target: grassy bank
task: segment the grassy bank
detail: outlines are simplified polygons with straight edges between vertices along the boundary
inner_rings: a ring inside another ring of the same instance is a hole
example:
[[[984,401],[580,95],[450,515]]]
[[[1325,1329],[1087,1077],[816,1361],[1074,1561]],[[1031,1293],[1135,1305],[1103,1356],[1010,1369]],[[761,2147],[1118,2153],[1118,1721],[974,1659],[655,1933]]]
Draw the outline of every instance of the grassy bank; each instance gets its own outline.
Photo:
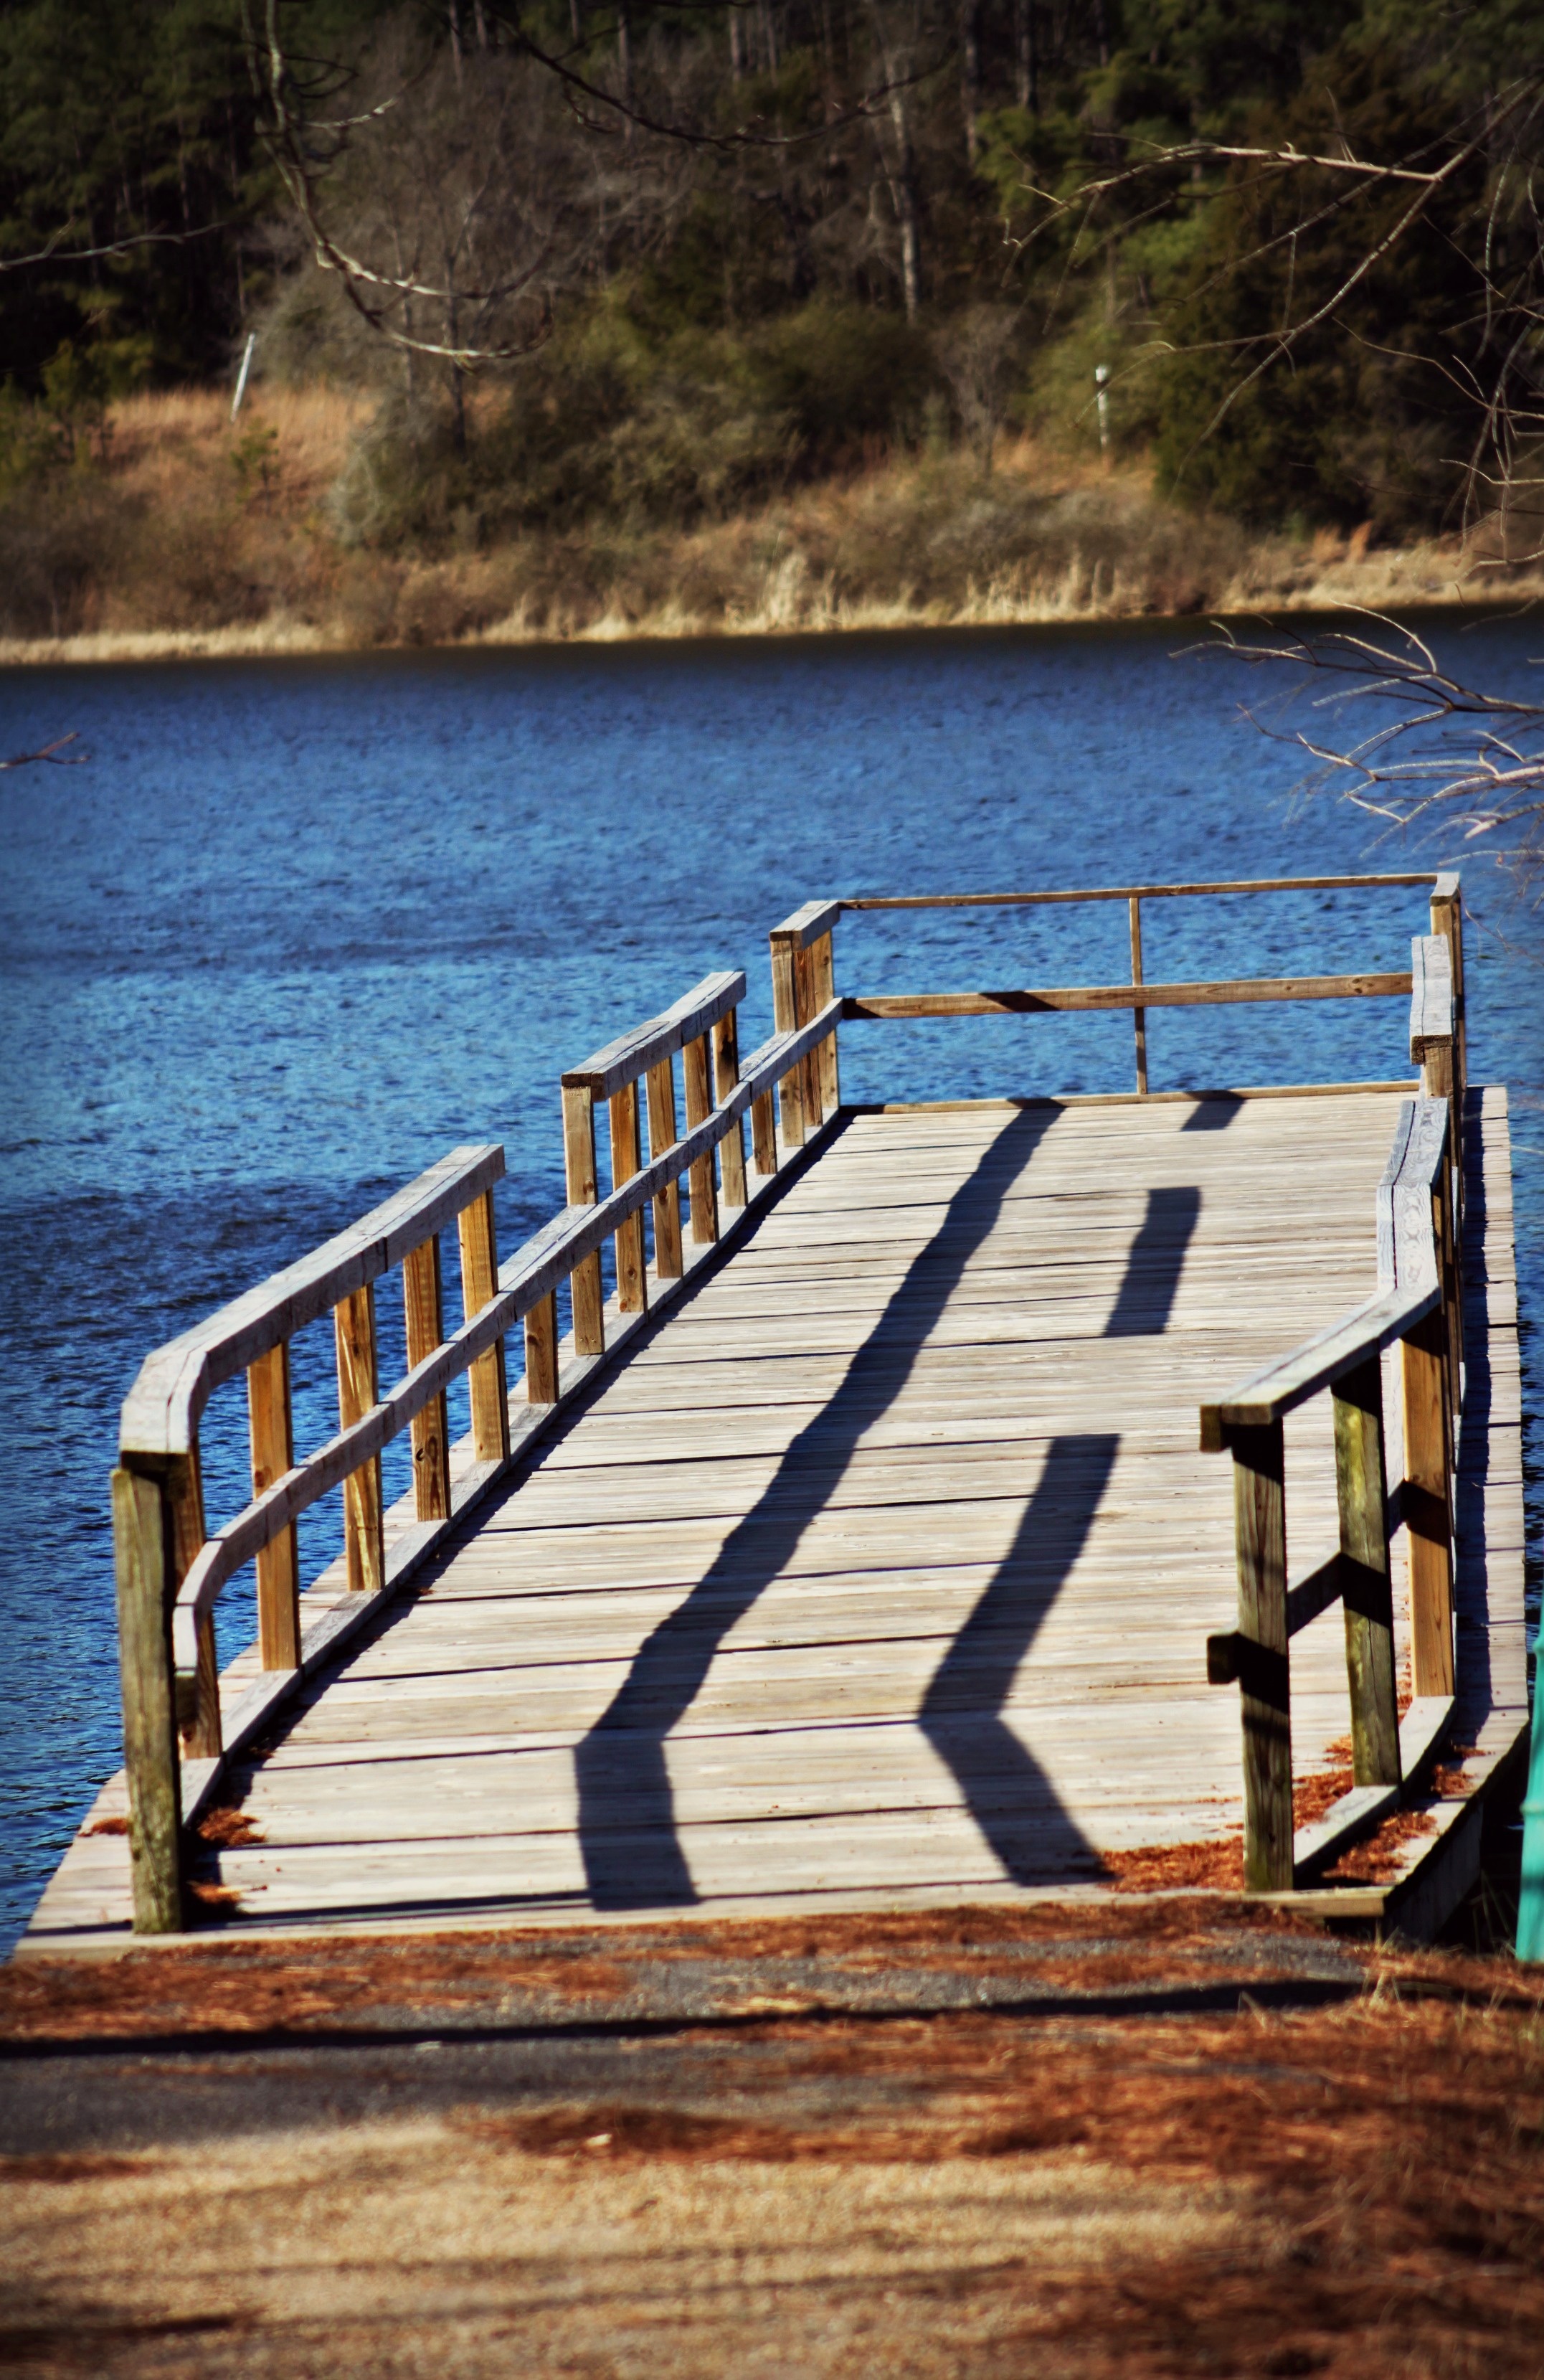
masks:
[[[1485,574],[1454,540],[1380,550],[1361,534],[1254,537],[1224,517],[1185,511],[1157,497],[1146,468],[1062,455],[1028,440],[1000,445],[992,471],[960,452],[893,455],[739,515],[683,530],[617,520],[497,536],[474,518],[451,518],[433,550],[381,549],[358,531],[380,455],[368,401],[324,387],[261,392],[233,428],[223,393],[194,390],[133,396],[110,407],[67,464],[12,487],[0,512],[0,661],[18,662],[839,630],[882,626],[1006,624],[1319,609],[1342,602],[1399,612],[1456,600],[1515,601],[1544,591],[1544,575]]]

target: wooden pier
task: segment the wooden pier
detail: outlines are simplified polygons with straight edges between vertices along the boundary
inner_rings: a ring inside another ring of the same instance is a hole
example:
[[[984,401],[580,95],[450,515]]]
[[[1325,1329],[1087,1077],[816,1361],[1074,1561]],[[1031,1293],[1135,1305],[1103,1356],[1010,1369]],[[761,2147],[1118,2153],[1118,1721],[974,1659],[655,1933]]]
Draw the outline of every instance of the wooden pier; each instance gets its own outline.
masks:
[[[745,978],[723,972],[562,1077],[568,1206],[501,1267],[493,1240],[499,1148],[462,1148],[370,1217],[147,1361],[126,1405],[114,1496],[127,1752],[43,1896],[23,1949],[75,1953],[214,1925],[237,1936],[852,1910],[1177,1890],[1264,1897],[1364,1925],[1431,1931],[1474,1878],[1486,1797],[1515,1771],[1526,1728],[1518,1367],[1505,1091],[1466,1082],[1458,880],[1415,875],[808,905],[771,934],[777,1034],[742,1062],[735,1026]],[[1137,1085],[1128,1095],[852,1108],[839,1099],[838,1026],[1077,1008],[1131,1014]],[[845,911],[1049,901],[1126,902],[1133,964],[1128,984],[887,994],[838,992],[832,935]],[[1140,904],[1308,884],[1418,886],[1430,895],[1406,972],[1156,984],[1142,981]],[[1185,1091],[1149,1086],[1147,1008],[1326,997],[1408,1002],[1414,1080]],[[205,1530],[198,1440],[210,1394],[247,1375],[253,1500],[223,1529]],[[296,1459],[286,1349],[296,1330],[333,1315],[340,1429]],[[324,1495],[342,1497],[345,1551],[302,1592],[295,1521]],[[376,1380],[375,1298],[393,1269],[403,1274],[409,1370],[384,1394]],[[219,1675],[214,1602],[255,1562],[259,1641]],[[383,1511],[380,1450],[407,1432],[415,1489]],[[456,1226],[464,1318],[447,1330],[440,1247]],[[445,1390],[469,1374],[471,1432],[451,1445]]]

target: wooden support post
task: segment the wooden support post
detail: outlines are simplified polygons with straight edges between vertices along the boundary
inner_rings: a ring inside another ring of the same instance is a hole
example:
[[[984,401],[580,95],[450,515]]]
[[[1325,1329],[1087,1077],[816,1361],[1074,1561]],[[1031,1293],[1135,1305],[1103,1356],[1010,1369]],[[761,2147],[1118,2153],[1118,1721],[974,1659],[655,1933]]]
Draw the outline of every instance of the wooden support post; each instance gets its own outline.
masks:
[[[170,1546],[169,1599],[174,1601],[184,1579],[204,1544],[206,1533],[199,1457],[196,1449],[170,1459],[163,1474],[163,1511]],[[183,1756],[197,1758],[217,1757],[223,1749],[223,1728],[213,1611],[199,1612],[195,1624],[197,1656],[194,1692],[186,1708],[179,1694],[177,1715]]]
[[[732,1094],[739,1081],[737,1012],[731,1008],[716,1024],[713,1036],[717,1096],[720,1105]],[[742,1123],[737,1118],[720,1144],[723,1205],[741,1209],[748,1203]]]
[[[791,941],[774,935],[770,941],[774,999],[774,1021],[778,1033],[794,1031],[799,1022],[796,975],[795,952]],[[802,1062],[795,1064],[778,1086],[782,1137],[788,1148],[802,1147],[805,1138],[804,1087],[805,1070]],[[761,1163],[758,1140],[758,1171],[769,1170]]]
[[[810,950],[813,1013],[817,1013],[835,999],[833,941],[829,930],[818,938]],[[839,1104],[839,1078],[837,1032],[835,1026],[818,1048],[819,1085],[823,1105],[827,1113],[834,1113]]]
[[[569,1205],[592,1205],[598,1201],[592,1094],[585,1087],[562,1087],[566,1191]],[[580,1259],[571,1277],[574,1349],[580,1356],[602,1354],[605,1346],[601,1264],[598,1250]]]
[[[345,1428],[363,1419],[379,1400],[378,1369],[373,1283],[367,1283],[340,1301],[333,1310],[340,1423]],[[356,1468],[344,1484],[345,1557],[349,1592],[379,1594],[385,1585],[381,1467],[379,1453]]]
[[[794,951],[795,1014],[800,1026],[808,1024],[816,1013],[813,976],[813,953],[810,948],[799,944]],[[824,1120],[819,1050],[811,1049],[803,1060],[803,1102],[806,1130],[817,1128]]]
[[[125,1754],[129,1807],[129,1841],[134,1931],[140,1934],[175,1933],[183,1927],[179,1775],[171,1644],[167,1516],[161,1480],[120,1466],[112,1474],[112,1498]]]
[[[1454,1047],[1453,1053],[1453,1163],[1457,1179],[1460,1213],[1463,1200],[1463,1110],[1466,1080],[1466,1029],[1464,981],[1461,894],[1456,876],[1440,877],[1430,901],[1430,932],[1444,939],[1448,948],[1452,976]]]
[[[501,1339],[469,1367],[470,1411],[474,1455],[477,1461],[502,1460],[509,1454],[509,1423],[504,1344]],[[468,1321],[498,1295],[498,1268],[491,1188],[471,1202],[458,1217],[458,1229],[464,1315]]]
[[[556,1403],[558,1396],[558,1340],[555,1293],[550,1293],[529,1311],[525,1320],[526,1402],[533,1404]]]
[[[1135,1042],[1136,1084],[1139,1095],[1146,1096],[1148,1089],[1146,1031],[1146,1009],[1136,1006],[1133,1010]],[[1129,929],[1132,985],[1139,986],[1144,981],[1143,971],[1140,897],[1133,895],[1129,902]]]
[[[1443,1296],[1442,1314],[1447,1356],[1451,1459],[1456,1463],[1456,1437],[1463,1395],[1463,1337],[1462,1286],[1452,1185],[1454,1177],[1445,1163],[1433,1195],[1433,1230]]]
[[[1412,1686],[1417,1696],[1451,1696],[1454,1692],[1452,1510],[1446,1333],[1441,1313],[1427,1317],[1401,1344],[1405,1466],[1403,1506],[1409,1551]]]
[[[647,1070],[646,1089],[650,1159],[662,1155],[677,1138],[673,1061],[668,1057]],[[680,1212],[680,1184],[673,1181],[667,1184],[653,1200],[656,1267],[659,1280],[682,1278],[683,1268]]]
[[[682,1070],[686,1125],[688,1132],[709,1120],[713,1105],[708,1043],[706,1034],[683,1045]],[[693,1162],[690,1171],[691,1234],[694,1244],[710,1244],[718,1240],[719,1231],[714,1155],[711,1150]]]
[[[1398,1784],[1401,1775],[1391,1585],[1386,1526],[1386,1496],[1381,1363],[1375,1355],[1334,1384],[1333,1399],[1345,1621],[1355,1783],[1361,1785]]]
[[[443,1342],[442,1296],[439,1239],[435,1234],[406,1256],[403,1263],[407,1361],[410,1369],[427,1358]],[[448,1518],[451,1512],[447,1408],[443,1393],[433,1399],[411,1422],[416,1512],[420,1522]]]
[[[753,1167],[758,1175],[766,1176],[776,1172],[778,1164],[773,1094],[769,1091],[752,1100]]]
[[[623,1221],[614,1237],[620,1309],[627,1313],[647,1311],[647,1278],[644,1217],[641,1208]],[[637,1082],[626,1083],[609,1101],[612,1186],[620,1187],[641,1170]]]
[[[1282,1424],[1230,1430],[1233,1455],[1245,1805],[1244,1884],[1249,1891],[1289,1891],[1294,1884],[1290,1684],[1287,1625],[1285,1528]]]
[[[283,1340],[247,1367],[247,1383],[252,1487],[255,1499],[292,1469],[294,1458],[288,1344]],[[256,1555],[259,1660],[263,1671],[293,1670],[300,1665],[299,1582],[296,1533],[293,1523]]]

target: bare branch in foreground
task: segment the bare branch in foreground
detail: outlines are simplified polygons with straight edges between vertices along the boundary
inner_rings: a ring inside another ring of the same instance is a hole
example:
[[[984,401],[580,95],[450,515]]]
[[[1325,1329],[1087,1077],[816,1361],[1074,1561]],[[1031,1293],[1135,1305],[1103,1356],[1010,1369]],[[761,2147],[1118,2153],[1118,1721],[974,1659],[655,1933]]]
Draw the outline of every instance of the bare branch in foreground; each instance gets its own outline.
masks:
[[[1217,624],[1220,641],[1189,650],[1227,655],[1254,667],[1294,667],[1299,674],[1294,686],[1271,696],[1268,718],[1246,708],[1246,715],[1268,736],[1295,745],[1316,767],[1297,789],[1304,793],[1332,792],[1394,828],[1455,834],[1465,843],[1489,837],[1488,850],[1527,884],[1544,874],[1544,701],[1475,690],[1441,668],[1430,648],[1413,631],[1374,613],[1361,614],[1384,638],[1343,628],[1314,637],[1275,630],[1260,641],[1243,641],[1224,623]],[[1374,717],[1363,733],[1339,734],[1344,722],[1361,728],[1370,705]],[[1306,706],[1309,721],[1291,715]]]
[[[90,756],[87,753],[64,755],[62,747],[78,740],[78,731],[72,731],[37,750],[19,754],[0,759],[0,772],[39,763],[66,766],[84,765]]]

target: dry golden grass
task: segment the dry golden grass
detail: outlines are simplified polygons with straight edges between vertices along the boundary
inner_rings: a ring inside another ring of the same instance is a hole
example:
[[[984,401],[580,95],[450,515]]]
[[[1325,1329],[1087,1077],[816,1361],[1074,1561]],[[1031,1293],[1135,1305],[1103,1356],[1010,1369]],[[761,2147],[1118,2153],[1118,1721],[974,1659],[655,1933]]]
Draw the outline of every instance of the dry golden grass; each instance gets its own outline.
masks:
[[[230,469],[231,454],[255,432],[273,431],[276,440],[275,501],[288,513],[318,500],[343,469],[351,440],[368,424],[373,407],[356,393],[323,385],[296,389],[259,385],[251,390],[235,424],[230,419],[230,397],[224,391],[190,388],[139,394],[115,404],[109,416],[113,474],[135,492],[175,501],[191,474]]]
[[[1544,573],[1488,577],[1456,543],[1369,552],[1366,535],[1255,538],[1221,517],[1188,514],[1156,497],[1144,465],[1113,469],[1025,441],[1005,443],[990,476],[963,456],[900,457],[689,530],[598,521],[577,530],[528,532],[439,556],[345,545],[326,502],[371,426],[371,402],[332,386],[293,389],[258,385],[233,426],[225,391],[191,388],[137,395],[113,407],[98,461],[0,519],[0,661],[83,661],[348,648],[809,633],[922,625],[986,625],[1320,610],[1341,604],[1403,612],[1456,600],[1519,601],[1544,593]]]

